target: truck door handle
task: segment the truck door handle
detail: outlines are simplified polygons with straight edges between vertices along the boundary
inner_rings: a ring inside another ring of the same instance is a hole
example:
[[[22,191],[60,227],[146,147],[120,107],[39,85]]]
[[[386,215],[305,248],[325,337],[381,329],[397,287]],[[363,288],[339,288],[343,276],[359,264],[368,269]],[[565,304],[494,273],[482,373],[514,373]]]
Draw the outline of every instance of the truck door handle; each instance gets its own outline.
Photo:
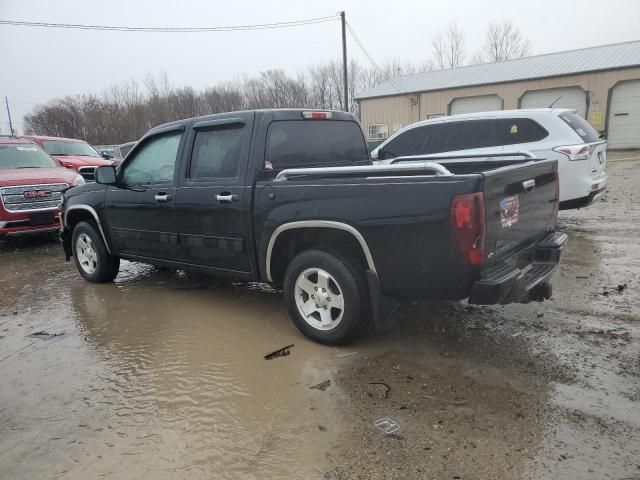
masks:
[[[525,192],[528,193],[534,190],[536,185],[535,179],[531,179],[522,182],[522,185]]]
[[[238,196],[227,192],[226,192],[221,193],[216,195],[216,199],[219,203],[224,204],[230,204],[233,202],[237,201],[239,197]]]
[[[154,197],[156,202],[161,203],[166,203],[172,200],[172,195],[167,194],[163,192],[159,192]]]

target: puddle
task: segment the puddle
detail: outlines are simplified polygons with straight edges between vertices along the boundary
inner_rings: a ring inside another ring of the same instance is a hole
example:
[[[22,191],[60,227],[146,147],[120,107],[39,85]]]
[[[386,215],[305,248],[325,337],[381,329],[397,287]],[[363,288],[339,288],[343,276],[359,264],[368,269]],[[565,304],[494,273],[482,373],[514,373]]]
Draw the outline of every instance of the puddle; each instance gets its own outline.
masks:
[[[289,322],[280,296],[266,288],[250,288],[124,262],[117,284],[92,285],[77,278],[72,265],[63,263],[59,249],[39,245],[38,255],[0,253],[3,265],[15,278],[14,294],[2,296],[0,323],[6,337],[0,340],[0,358],[13,351],[17,352],[0,364],[0,469],[10,478],[85,478],[90,477],[145,478],[321,478],[327,450],[340,433],[340,389],[333,385],[324,392],[308,388],[334,375],[335,350],[306,341]],[[27,331],[68,332],[62,339],[48,342],[26,338]],[[295,342],[290,355],[265,361],[264,354]]]

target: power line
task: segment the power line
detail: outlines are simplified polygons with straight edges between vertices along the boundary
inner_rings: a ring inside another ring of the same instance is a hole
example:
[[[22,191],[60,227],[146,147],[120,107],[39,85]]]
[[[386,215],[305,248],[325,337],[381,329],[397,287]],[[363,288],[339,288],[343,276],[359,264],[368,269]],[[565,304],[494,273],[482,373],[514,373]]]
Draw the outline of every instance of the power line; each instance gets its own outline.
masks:
[[[143,32],[148,33],[196,33],[217,32],[240,31],[275,29],[294,27],[328,22],[337,20],[339,16],[329,16],[282,22],[246,25],[202,27],[172,27],[124,26],[81,24],[51,23],[47,22],[35,22],[11,20],[0,20],[0,25],[69,29],[109,31]]]
[[[407,93],[392,80],[391,77],[386,75],[384,71],[376,62],[366,49],[355,33],[348,21],[347,23],[347,27],[350,33],[357,44],[361,50],[371,63],[382,75],[387,77],[387,81],[393,86],[394,86],[399,93]]]

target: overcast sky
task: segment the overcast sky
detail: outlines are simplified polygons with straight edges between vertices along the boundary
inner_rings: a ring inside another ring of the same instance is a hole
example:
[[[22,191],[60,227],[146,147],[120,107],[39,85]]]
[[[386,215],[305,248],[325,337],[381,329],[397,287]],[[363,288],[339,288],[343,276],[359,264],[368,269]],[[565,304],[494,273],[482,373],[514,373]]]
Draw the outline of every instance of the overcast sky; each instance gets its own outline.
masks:
[[[528,0],[452,0],[320,1],[298,0],[238,0],[232,1],[176,0],[0,0],[0,19],[135,26],[208,26],[256,24],[328,16],[345,9],[348,20],[367,49],[379,64],[392,57],[419,64],[431,56],[431,37],[454,20],[466,35],[468,57],[481,48],[484,30],[491,20],[511,18],[531,42],[534,54],[640,39],[640,1],[636,0]],[[37,103],[68,94],[99,93],[110,85],[132,79],[141,79],[148,73],[167,72],[173,85],[201,88],[214,83],[271,68],[282,68],[293,73],[315,63],[341,58],[339,21],[285,29],[219,33],[139,33],[32,28],[0,25],[0,97],[8,96],[15,122],[21,130],[21,118]],[[365,58],[351,39],[348,44],[349,53],[365,63]],[[0,128],[8,133],[6,112],[2,109]]]

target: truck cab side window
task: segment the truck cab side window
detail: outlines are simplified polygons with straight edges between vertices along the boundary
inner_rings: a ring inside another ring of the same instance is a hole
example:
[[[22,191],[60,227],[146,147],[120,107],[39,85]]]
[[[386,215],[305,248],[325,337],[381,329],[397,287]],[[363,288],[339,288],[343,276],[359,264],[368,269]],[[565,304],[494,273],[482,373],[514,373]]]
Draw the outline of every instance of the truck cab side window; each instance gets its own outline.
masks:
[[[127,185],[149,184],[160,183],[169,183],[173,181],[174,173],[178,150],[182,134],[182,132],[171,132],[166,134],[160,135],[149,140],[133,153],[133,157],[129,159],[124,166],[122,181]]]
[[[200,131],[196,133],[189,172],[189,178],[195,179],[208,178],[217,178],[232,179],[238,177],[239,159],[244,129],[242,125],[232,125],[219,128]]]

